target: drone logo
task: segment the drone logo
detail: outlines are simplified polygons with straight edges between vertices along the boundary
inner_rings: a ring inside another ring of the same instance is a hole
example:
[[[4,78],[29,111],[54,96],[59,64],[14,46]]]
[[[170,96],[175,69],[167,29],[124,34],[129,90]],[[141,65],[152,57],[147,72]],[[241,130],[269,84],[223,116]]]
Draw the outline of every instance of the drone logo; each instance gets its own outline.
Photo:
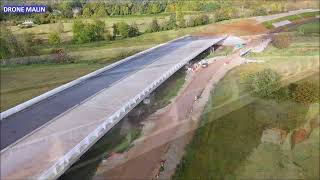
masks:
[[[5,13],[15,13],[19,14],[34,13],[45,13],[46,11],[46,6],[41,5],[29,6],[15,6],[9,5],[11,6],[3,6],[2,8],[2,12]]]

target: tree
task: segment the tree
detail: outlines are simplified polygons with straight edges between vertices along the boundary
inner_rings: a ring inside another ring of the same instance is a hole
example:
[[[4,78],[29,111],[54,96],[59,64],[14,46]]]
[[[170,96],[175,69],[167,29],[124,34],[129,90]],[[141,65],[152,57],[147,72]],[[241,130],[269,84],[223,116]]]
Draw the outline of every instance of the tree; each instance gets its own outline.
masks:
[[[135,24],[133,24],[129,26],[128,33],[128,37],[134,37],[139,35],[140,33],[137,25]]]
[[[95,17],[100,17],[98,18],[102,17],[106,17],[107,15],[107,13],[104,5],[99,6],[95,11],[95,15],[94,13]]]
[[[175,14],[171,14],[169,19],[165,24],[163,28],[164,30],[168,30],[173,29],[177,27],[176,22],[176,18]]]
[[[73,31],[73,41],[76,43],[84,43],[92,41],[103,40],[105,36],[105,25],[104,21],[98,20],[96,20],[92,23],[83,23],[83,22],[79,20],[75,20],[77,21],[74,21],[72,29]]]
[[[10,29],[5,26],[1,26],[0,41],[0,55],[2,59],[7,58],[13,57],[22,56],[26,54],[26,51],[22,45],[18,40],[13,34]]]
[[[81,43],[88,42],[89,40],[89,39],[85,33],[84,28],[85,30],[85,25],[82,21],[78,20],[75,20],[73,23],[72,29],[73,33],[73,41],[76,43]]]
[[[86,4],[83,8],[82,16],[85,17],[90,17],[91,15],[91,9],[89,4]]]
[[[272,44],[277,48],[281,49],[288,48],[290,46],[291,42],[291,36],[289,34],[283,33],[282,34],[278,34],[273,36],[272,40]]]
[[[192,16],[190,16],[187,21],[187,27],[192,27],[196,26],[195,23],[195,18]]]
[[[313,103],[319,101],[319,87],[314,84],[310,82],[302,82],[304,83],[297,84],[297,86],[294,91],[292,95],[294,101],[305,105]]]
[[[101,20],[96,20],[95,19],[94,24],[90,25],[93,26],[94,37],[91,39],[95,41],[96,40],[102,40],[104,39],[105,27],[105,22]]]
[[[154,19],[153,19],[150,25],[150,31],[153,32],[158,32],[160,29],[160,27],[156,18]]]
[[[49,43],[52,45],[56,45],[60,44],[61,39],[60,38],[60,34],[57,32],[52,32],[51,34],[50,32],[48,39],[49,39]]]
[[[252,74],[248,75],[245,81],[246,85],[246,88],[250,93],[251,94],[256,97],[265,98],[269,99],[270,98],[274,98],[274,93],[278,91],[281,87],[281,83],[280,82],[281,76],[275,71],[271,69],[265,69],[265,70]]]
[[[187,27],[186,26],[186,21],[185,21],[183,13],[181,11],[177,11],[176,15],[177,25],[181,28]]]
[[[113,24],[112,29],[113,27],[113,32],[112,33],[114,39],[119,33],[119,31],[117,25],[117,24]]]
[[[129,25],[127,23],[123,22],[120,22],[116,24],[117,30],[120,36],[125,37],[123,38],[129,37]]]

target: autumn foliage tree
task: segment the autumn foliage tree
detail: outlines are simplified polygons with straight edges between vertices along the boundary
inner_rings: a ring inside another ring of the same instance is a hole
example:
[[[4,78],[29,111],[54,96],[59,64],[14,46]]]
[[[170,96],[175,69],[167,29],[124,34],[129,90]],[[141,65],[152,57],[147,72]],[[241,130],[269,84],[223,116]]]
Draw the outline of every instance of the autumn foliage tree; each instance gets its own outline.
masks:
[[[310,104],[319,101],[319,87],[316,85],[310,82],[302,82],[304,83],[297,84],[297,85],[292,95],[293,100],[299,103],[304,104]]]

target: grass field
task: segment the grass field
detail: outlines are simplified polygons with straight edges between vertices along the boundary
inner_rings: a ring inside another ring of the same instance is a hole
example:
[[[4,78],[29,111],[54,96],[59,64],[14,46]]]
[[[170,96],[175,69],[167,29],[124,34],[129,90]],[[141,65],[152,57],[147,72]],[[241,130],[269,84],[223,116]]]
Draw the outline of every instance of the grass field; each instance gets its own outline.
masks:
[[[101,64],[69,64],[65,65],[37,65],[21,66],[1,67],[1,92],[0,96],[1,102],[1,112],[20,103],[25,101],[54,88],[60,85],[68,82],[79,77],[88,73],[102,66]]]
[[[313,22],[302,25],[297,28],[297,31],[301,34],[305,35],[318,36],[320,35],[320,22],[318,21],[314,23],[315,22]]]
[[[267,63],[257,64],[249,64],[243,65],[231,71],[219,82],[206,107],[200,122],[200,126],[195,132],[193,139],[186,149],[186,154],[179,164],[173,179],[191,179],[194,177],[201,179],[235,179],[243,177],[249,178],[255,178],[254,174],[243,176],[238,173],[240,169],[246,166],[245,162],[252,153],[259,145],[263,129],[275,127],[290,131],[304,124],[308,120],[305,118],[309,107],[289,101],[278,103],[274,101],[257,99],[250,96],[243,96],[247,93],[242,83],[242,77],[251,72],[255,72],[267,68],[272,68],[276,70],[284,76],[293,76],[296,78],[290,78],[286,80],[296,81],[299,76],[303,80],[309,80],[319,85],[319,39],[316,37],[297,37],[288,49],[277,50],[271,44],[264,53],[249,55],[248,58],[261,60],[265,60]],[[269,169],[262,172],[266,178],[294,177],[299,178],[296,174],[290,174],[286,176],[285,169],[278,173],[284,176],[277,176],[276,172]],[[270,158],[268,158],[268,153],[255,155],[255,159],[260,157],[259,162],[264,163],[270,162]],[[310,165],[304,167],[303,172],[312,171],[317,168]],[[304,178],[309,178],[310,176],[304,174]],[[275,158],[279,157],[275,150]],[[315,139],[319,142],[319,136]],[[272,167],[273,162],[268,164]],[[300,149],[300,153],[304,150]]]

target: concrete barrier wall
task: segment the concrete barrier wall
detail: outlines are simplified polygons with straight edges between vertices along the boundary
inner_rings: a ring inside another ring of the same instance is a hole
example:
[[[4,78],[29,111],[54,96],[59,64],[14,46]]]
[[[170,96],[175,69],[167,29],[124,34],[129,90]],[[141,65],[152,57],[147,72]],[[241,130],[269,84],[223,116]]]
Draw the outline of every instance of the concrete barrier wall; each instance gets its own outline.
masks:
[[[187,37],[191,35],[186,35],[181,37],[162,44],[153,47],[128,57],[117,62],[97,70],[93,72],[81,77],[66,84],[60,86],[43,94],[29,100],[25,102],[7,110],[1,113],[0,114],[0,120],[1,120],[24,109],[29,107],[36,103],[37,103],[47,98],[60,92],[64,90],[80,83],[105,71],[117,66],[130,60],[138,56],[149,52],[155,49],[178,40],[182,39]]]

